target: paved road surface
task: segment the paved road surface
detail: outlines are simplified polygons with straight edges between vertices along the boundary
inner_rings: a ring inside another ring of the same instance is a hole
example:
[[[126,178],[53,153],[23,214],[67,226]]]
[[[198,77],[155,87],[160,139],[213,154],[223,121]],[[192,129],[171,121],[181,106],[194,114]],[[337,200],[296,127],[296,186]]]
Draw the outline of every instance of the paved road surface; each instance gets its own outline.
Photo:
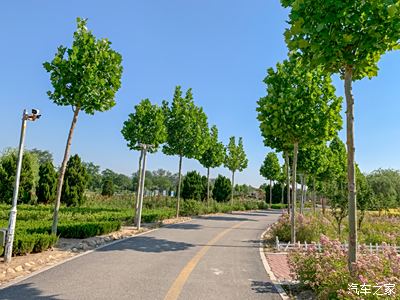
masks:
[[[276,221],[279,215],[278,211],[258,211],[199,217],[189,222],[173,225],[107,246],[45,271],[0,291],[0,299],[144,299],[148,300],[162,299],[166,300],[185,299],[191,300],[200,299],[242,299],[280,299],[269,279],[261,261],[259,251],[259,238],[266,227]]]

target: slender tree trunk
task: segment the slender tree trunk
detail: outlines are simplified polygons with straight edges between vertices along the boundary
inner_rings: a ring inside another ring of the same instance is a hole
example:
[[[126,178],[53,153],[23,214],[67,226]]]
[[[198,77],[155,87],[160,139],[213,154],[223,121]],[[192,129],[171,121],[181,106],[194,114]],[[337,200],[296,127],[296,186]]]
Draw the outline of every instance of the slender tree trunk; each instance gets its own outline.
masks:
[[[178,183],[177,199],[176,206],[176,218],[180,217],[179,216],[180,206],[180,202],[181,184],[181,178],[182,160],[182,155],[180,155],[179,158],[179,166]]]
[[[308,175],[304,174],[303,182],[304,186],[304,197],[302,210],[304,214],[304,210],[305,204],[307,201],[307,189],[308,191],[307,182],[307,176]]]
[[[233,207],[233,202],[234,188],[234,171],[232,171],[232,183],[231,198],[231,204]]]
[[[322,211],[323,215],[325,215],[326,210],[325,203],[326,205],[325,201],[325,197],[321,197],[321,201]]]
[[[136,194],[136,198],[134,216],[134,222],[135,226],[138,226],[138,218],[137,218],[139,207],[140,200],[141,186],[141,178],[142,174],[141,173],[142,167],[143,153],[143,149],[141,149],[139,160],[138,179],[137,189]]]
[[[301,191],[300,208],[300,214],[303,214],[304,198],[304,179],[303,174],[300,174],[301,187]]]
[[[70,128],[65,149],[63,160],[61,166],[57,184],[57,186],[55,204],[53,215],[52,233],[57,235],[58,215],[60,206],[63,183],[65,173],[67,164],[69,158],[70,148],[75,127],[77,122],[78,116],[80,109],[79,107],[76,107],[74,111],[73,117]]]
[[[348,191],[349,207],[348,205],[349,213],[349,240],[348,263],[349,270],[354,275],[353,263],[357,262],[357,232],[356,189],[355,166],[354,126],[354,99],[352,93],[352,74],[353,70],[351,66],[347,66],[345,70],[345,92],[347,108],[346,113],[347,142],[347,161]]]
[[[287,190],[287,203],[288,207],[287,207],[289,215],[290,213],[290,207],[291,203],[290,196],[290,171],[289,160],[289,156],[288,152],[285,152],[285,162],[287,170],[287,180],[286,184]]]
[[[143,153],[143,164],[141,177],[141,181],[140,185],[141,185],[140,189],[139,204],[137,216],[137,228],[140,229],[141,227],[141,217],[142,213],[143,201],[145,189],[145,180],[146,168],[146,164],[147,148],[144,148]]]
[[[270,210],[272,207],[272,181],[270,178],[270,191],[269,200],[270,208],[269,206]]]
[[[211,205],[210,204],[210,169],[208,166],[207,171],[207,206]]]
[[[313,181],[313,212],[315,215],[316,209],[316,181],[314,176]]]
[[[298,142],[294,142],[294,147],[292,173],[292,203],[291,224],[291,242],[294,243],[296,242],[296,231],[295,220],[296,200],[296,189],[297,191],[296,184],[296,176],[297,164],[298,146]]]

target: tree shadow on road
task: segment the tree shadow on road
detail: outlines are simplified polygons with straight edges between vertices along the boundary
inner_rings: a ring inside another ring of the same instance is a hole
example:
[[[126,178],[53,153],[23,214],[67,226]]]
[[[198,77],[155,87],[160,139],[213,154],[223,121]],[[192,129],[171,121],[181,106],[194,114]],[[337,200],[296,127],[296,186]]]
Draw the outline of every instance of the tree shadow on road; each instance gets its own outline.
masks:
[[[275,288],[274,286],[271,282],[259,281],[255,281],[253,280],[251,284],[251,288],[255,293],[268,294],[276,294],[278,293]]]
[[[255,220],[247,218],[234,217],[224,216],[200,216],[197,218],[202,219],[208,220],[223,221],[258,221],[256,220]],[[239,215],[238,213],[237,215]]]
[[[232,215],[243,216],[259,216],[257,217],[263,216],[280,215],[282,214],[282,210],[262,210],[264,211],[260,211],[244,212],[240,212],[232,213]]]
[[[195,245],[183,242],[177,242],[164,239],[160,239],[152,237],[144,236],[138,236],[131,238],[127,239],[115,244],[101,248],[95,251],[103,252],[114,251],[122,251],[129,250],[143,252],[151,252],[156,253],[176,251],[182,251],[190,248],[195,246]]]
[[[173,229],[178,229],[189,230],[193,230],[202,229],[203,226],[199,224],[183,223],[182,224],[178,224],[170,225],[166,228]]]
[[[0,290],[0,299],[15,300],[24,299],[47,300],[56,300],[63,299],[56,295],[42,295],[43,293],[42,291],[32,286],[32,283],[26,283],[24,284],[18,284],[8,287],[4,289]]]

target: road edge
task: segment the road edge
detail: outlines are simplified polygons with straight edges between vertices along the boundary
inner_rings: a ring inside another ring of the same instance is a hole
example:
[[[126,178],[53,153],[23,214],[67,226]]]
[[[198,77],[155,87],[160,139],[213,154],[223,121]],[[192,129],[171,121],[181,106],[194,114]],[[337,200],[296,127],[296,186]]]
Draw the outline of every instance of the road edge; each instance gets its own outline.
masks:
[[[266,272],[270,278],[271,281],[280,296],[283,300],[288,300],[290,299],[286,292],[284,290],[281,284],[277,281],[275,276],[271,268],[268,263],[264,250],[264,238],[267,233],[270,229],[272,225],[270,225],[261,235],[261,237],[259,245],[259,251],[262,262]]]
[[[17,277],[11,281],[1,286],[0,287],[0,291],[1,291],[11,286],[19,283],[25,280],[56,267],[75,259],[91,253],[97,250],[119,243],[128,239],[137,237],[142,235],[147,234],[165,227],[169,227],[177,224],[181,224],[193,220],[189,219],[177,223],[169,224],[155,228],[136,234],[132,236],[128,236],[100,246],[96,248],[87,251],[68,258],[53,265],[45,267],[41,269],[31,273],[25,276],[21,275],[21,277]]]

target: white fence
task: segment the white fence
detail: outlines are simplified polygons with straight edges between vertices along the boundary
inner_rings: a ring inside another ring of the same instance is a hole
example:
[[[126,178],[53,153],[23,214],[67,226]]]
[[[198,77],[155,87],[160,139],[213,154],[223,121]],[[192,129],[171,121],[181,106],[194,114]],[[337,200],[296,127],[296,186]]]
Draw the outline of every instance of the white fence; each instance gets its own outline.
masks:
[[[306,243],[308,242],[302,243],[298,242],[293,244],[294,243],[286,243],[280,242],[277,236],[276,237],[276,250],[280,252],[287,252],[293,250],[302,250],[307,251],[309,247],[315,247],[320,253],[323,249],[323,246],[319,243]],[[364,247],[369,250],[370,253],[378,253],[382,251],[382,249],[383,249],[389,245],[384,246],[385,245],[380,245],[376,244],[374,245],[370,243],[369,245],[358,245],[359,248]],[[340,245],[342,249],[348,249],[348,243]],[[389,246],[395,247],[398,253],[400,254],[400,246],[392,245]]]

